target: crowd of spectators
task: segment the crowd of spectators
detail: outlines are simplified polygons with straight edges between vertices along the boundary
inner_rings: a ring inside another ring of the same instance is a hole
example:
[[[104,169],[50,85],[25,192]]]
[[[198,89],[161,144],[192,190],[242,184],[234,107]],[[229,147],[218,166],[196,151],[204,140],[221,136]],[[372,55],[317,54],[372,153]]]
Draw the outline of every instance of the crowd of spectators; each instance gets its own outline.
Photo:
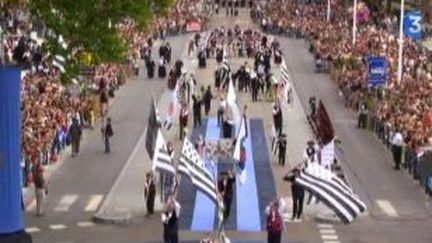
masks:
[[[273,33],[305,38],[310,45],[310,50],[315,56],[316,60],[324,61],[333,78],[340,88],[349,106],[357,110],[359,102],[366,101],[368,105],[370,124],[380,126],[374,128],[379,130],[386,129],[392,131],[400,130],[404,133],[407,146],[414,150],[430,145],[432,118],[431,110],[432,100],[429,96],[432,91],[432,53],[424,48],[416,42],[408,38],[404,38],[403,67],[403,75],[401,83],[397,83],[398,47],[398,20],[396,16],[391,16],[376,12],[372,12],[368,18],[358,23],[357,42],[352,44],[352,9],[344,9],[341,1],[332,1],[332,14],[329,23],[326,18],[327,8],[327,1],[311,1],[307,4],[301,4],[302,1],[288,1],[272,0],[264,7],[257,7],[253,14],[265,30]],[[368,87],[366,79],[366,58],[371,55],[385,56],[389,64],[387,83],[384,87],[374,90]]]
[[[47,32],[42,20],[31,17],[24,7],[9,9],[4,5],[1,10],[0,27],[4,38],[2,48],[4,58],[0,60],[0,65],[8,63],[20,63],[24,70],[22,75],[21,94],[22,104],[21,108],[22,116],[22,163],[25,170],[26,180],[33,165],[50,163],[56,161],[58,155],[69,143],[68,130],[74,118],[78,119],[80,126],[92,128],[96,118],[103,110],[102,103],[107,103],[109,97],[113,97],[115,92],[132,72],[132,62],[140,58],[140,47],[151,38],[157,38],[162,31],[164,38],[167,33],[171,35],[184,32],[188,21],[205,21],[204,17],[198,13],[197,0],[192,1],[178,0],[166,16],[152,19],[146,31],[140,31],[132,20],[127,19],[116,26],[121,36],[126,40],[130,40],[127,55],[127,62],[116,64],[103,64],[96,67],[94,73],[83,78],[71,80],[66,86],[60,82],[60,71],[52,65],[52,57],[42,51],[41,45]]]

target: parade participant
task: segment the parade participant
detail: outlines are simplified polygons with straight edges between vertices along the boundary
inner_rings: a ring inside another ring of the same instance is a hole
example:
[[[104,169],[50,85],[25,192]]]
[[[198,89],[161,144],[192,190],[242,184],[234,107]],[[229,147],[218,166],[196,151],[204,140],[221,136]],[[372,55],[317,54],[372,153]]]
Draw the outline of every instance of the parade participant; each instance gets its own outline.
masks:
[[[177,243],[179,242],[178,237],[178,219],[180,215],[181,207],[179,203],[178,203],[173,195],[172,195],[168,198],[167,202],[164,207],[161,217],[163,225],[163,233],[164,243]]]
[[[111,118],[109,116],[106,120],[106,124],[104,128],[102,130],[103,135],[104,139],[104,147],[105,145],[104,152],[106,153],[110,153],[110,138],[114,135],[111,122]]]
[[[152,59],[150,59],[147,64],[146,69],[147,67],[147,75],[149,79],[153,78],[154,76],[155,63],[154,62]]]
[[[221,96],[219,101],[219,105],[217,113],[217,119],[218,127],[220,127],[223,123],[224,119],[223,119],[227,106],[226,100],[225,100],[223,96]]]
[[[166,73],[165,60],[164,58],[161,58],[159,62],[158,70],[158,74],[159,78],[164,78],[166,77]]]
[[[204,93],[203,99],[204,105],[205,115],[208,116],[209,112],[211,109],[211,100],[213,99],[213,95],[211,91],[211,87],[209,84],[208,86]]]
[[[266,226],[267,232],[267,242],[270,243],[279,243],[281,242],[283,227],[284,229],[282,216],[284,209],[284,205],[283,201],[278,198],[273,201],[266,207],[265,212],[267,216],[266,224],[268,225]]]
[[[402,150],[404,145],[404,141],[402,133],[400,131],[399,127],[396,127],[395,133],[394,134],[391,140],[392,149],[392,153],[394,161],[395,166],[394,167],[395,170],[399,170],[402,157]]]
[[[313,140],[309,140],[307,143],[307,147],[304,149],[303,156],[303,160],[305,163],[309,163],[318,162],[317,151],[315,144]]]
[[[72,124],[70,127],[68,132],[69,134],[72,147],[72,157],[73,157],[79,154],[80,148],[80,143],[82,136],[82,129],[80,124],[79,123],[77,118],[73,118],[72,120]]]
[[[286,134],[284,133],[282,133],[279,138],[277,142],[278,150],[278,161],[279,165],[283,166],[285,165],[286,153],[287,145]]]
[[[184,131],[187,126],[189,112],[187,103],[185,102],[183,102],[180,109],[179,120],[180,129],[179,130],[179,139],[182,140],[183,140],[184,135]]]
[[[258,101],[259,84],[259,81],[255,71],[253,70],[251,70],[250,79],[251,77],[250,83],[251,81],[251,87],[252,91],[251,93],[252,97],[252,101],[254,102]]]
[[[146,173],[145,185],[144,190],[144,195],[146,202],[147,216],[150,217],[154,214],[154,206],[156,193],[156,189],[153,172],[151,171]]]
[[[278,135],[282,134],[283,126],[283,122],[282,111],[280,106],[278,102],[275,102],[273,105],[273,110],[272,108],[273,116],[273,120],[274,126]]]
[[[224,208],[223,215],[223,220],[225,223],[228,217],[229,217],[231,204],[233,196],[233,185],[235,181],[235,177],[234,173],[230,170],[226,172],[221,173],[221,178],[218,182],[218,190],[221,195],[223,199],[223,204]]]
[[[201,114],[202,100],[200,96],[192,95],[193,105],[193,115],[194,127],[200,127],[201,125]]]
[[[358,114],[358,122],[357,127],[360,128],[366,128],[367,122],[367,109],[366,102],[364,100],[359,103]]]
[[[303,209],[304,201],[304,190],[295,180],[296,177],[300,176],[300,169],[296,168],[295,168],[290,173],[283,177],[283,180],[291,182],[291,188],[293,204],[292,220],[298,222],[300,222]]]
[[[166,42],[165,49],[165,59],[167,63],[170,63],[171,62],[172,54],[172,50],[169,42]]]
[[[33,174],[34,176],[35,198],[36,196],[36,216],[40,217],[44,215],[44,206],[45,202],[48,192],[47,188],[47,184],[45,180],[43,168],[41,164],[37,164],[34,168]]]

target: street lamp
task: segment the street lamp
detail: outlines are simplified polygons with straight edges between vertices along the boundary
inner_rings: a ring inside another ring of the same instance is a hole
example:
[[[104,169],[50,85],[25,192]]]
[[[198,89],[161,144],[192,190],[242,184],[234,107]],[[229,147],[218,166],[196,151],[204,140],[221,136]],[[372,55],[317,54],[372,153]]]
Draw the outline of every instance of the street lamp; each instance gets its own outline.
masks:
[[[352,41],[353,45],[355,45],[356,41],[357,24],[357,0],[354,0],[353,15],[353,19],[352,36],[353,34]]]

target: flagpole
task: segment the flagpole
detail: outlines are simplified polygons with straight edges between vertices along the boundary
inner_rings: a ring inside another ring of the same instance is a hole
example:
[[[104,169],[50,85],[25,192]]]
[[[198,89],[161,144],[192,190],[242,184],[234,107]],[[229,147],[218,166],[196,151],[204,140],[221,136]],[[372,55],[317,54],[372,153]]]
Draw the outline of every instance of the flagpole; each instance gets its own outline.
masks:
[[[404,0],[401,0],[401,5],[400,10],[401,8],[400,19],[399,40],[398,60],[397,81],[397,84],[400,84],[402,79],[402,72],[403,67],[402,63],[403,59],[403,41],[404,37],[403,34],[404,22],[403,24],[404,16]]]
[[[357,24],[357,0],[354,0],[353,16],[353,20],[352,35],[353,35],[352,40],[353,45],[355,45],[356,41]]]
[[[331,0],[328,0],[327,3],[327,22],[330,22],[331,8]]]

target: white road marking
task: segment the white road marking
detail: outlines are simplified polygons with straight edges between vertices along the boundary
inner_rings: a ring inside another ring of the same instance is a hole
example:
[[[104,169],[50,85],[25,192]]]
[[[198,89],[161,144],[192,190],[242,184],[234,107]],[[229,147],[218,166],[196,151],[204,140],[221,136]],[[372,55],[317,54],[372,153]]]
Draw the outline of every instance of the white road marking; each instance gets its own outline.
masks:
[[[78,199],[78,195],[73,195],[69,194],[64,196],[63,196],[59,203],[59,205],[53,210],[56,212],[67,212],[72,204]]]
[[[87,227],[91,227],[95,225],[95,223],[90,221],[85,221],[83,222],[78,222],[77,225],[79,227],[84,227],[82,228]]]
[[[323,228],[327,228],[328,229],[333,228],[333,225],[327,224],[318,224],[318,228],[323,229]]]
[[[60,230],[65,229],[68,227],[66,226],[61,224],[57,224],[55,225],[49,225],[49,228],[52,230]]]
[[[322,242],[325,243],[340,243],[340,241],[336,240],[328,240],[330,241],[325,240],[325,241]]]
[[[40,229],[36,227],[29,227],[25,228],[25,231],[28,233],[33,233],[40,232]]]
[[[96,211],[103,199],[103,195],[92,195],[86,207],[85,207],[84,211],[89,212]]]
[[[336,231],[333,229],[320,229],[320,234],[324,235],[327,234],[336,234]]]
[[[26,208],[27,211],[33,211],[36,207],[36,199],[33,199],[31,202]]]
[[[336,235],[321,235],[321,238],[324,240],[338,240],[338,236]]]
[[[376,200],[377,205],[389,216],[392,217],[397,217],[399,216],[396,210],[393,206],[391,202],[389,200],[385,200],[380,199]]]

